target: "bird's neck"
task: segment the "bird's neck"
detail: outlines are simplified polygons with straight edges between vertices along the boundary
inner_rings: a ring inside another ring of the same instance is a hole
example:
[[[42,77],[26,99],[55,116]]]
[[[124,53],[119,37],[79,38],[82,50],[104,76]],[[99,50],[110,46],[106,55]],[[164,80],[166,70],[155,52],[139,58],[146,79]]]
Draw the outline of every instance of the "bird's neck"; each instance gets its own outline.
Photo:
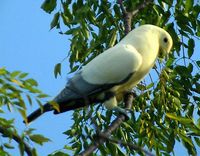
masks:
[[[142,55],[143,61],[144,66],[148,67],[152,67],[153,66],[158,55],[159,49],[159,45],[158,38],[156,33],[149,31],[151,32],[149,32],[145,34],[147,36],[142,36],[136,32],[134,35],[134,37],[132,37],[133,35],[129,34],[127,35],[131,35],[125,39],[121,40],[121,43],[124,44],[129,44],[131,45]],[[152,37],[149,37],[150,36]]]

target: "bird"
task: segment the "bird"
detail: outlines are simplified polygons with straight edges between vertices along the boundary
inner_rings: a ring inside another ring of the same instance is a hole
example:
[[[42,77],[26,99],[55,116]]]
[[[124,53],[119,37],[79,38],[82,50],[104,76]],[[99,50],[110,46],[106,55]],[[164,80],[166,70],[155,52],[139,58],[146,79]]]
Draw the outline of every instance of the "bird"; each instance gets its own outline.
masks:
[[[163,59],[171,50],[173,45],[173,40],[169,33],[164,29],[154,25],[149,24],[145,24],[137,27],[131,31],[120,41],[114,46],[109,48],[99,55],[93,59],[79,70],[72,78],[68,80],[67,84],[55,98],[49,102],[48,102],[36,110],[27,117],[25,123],[29,124],[30,123],[43,114],[47,112],[52,111],[57,114],[76,109],[90,104],[97,103],[103,103],[107,109],[114,110],[118,111],[126,115],[125,109],[119,107],[118,104],[123,100],[124,94],[128,92],[134,88],[138,83],[140,83],[149,72],[154,65],[157,58]],[[56,109],[53,103],[57,104],[58,108]]]

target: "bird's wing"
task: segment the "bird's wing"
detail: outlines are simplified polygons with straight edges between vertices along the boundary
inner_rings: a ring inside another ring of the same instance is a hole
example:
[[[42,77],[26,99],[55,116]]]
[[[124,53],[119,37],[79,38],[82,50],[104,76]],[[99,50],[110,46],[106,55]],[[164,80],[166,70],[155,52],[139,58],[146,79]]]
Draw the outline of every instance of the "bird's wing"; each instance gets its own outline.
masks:
[[[100,85],[117,83],[121,82],[127,78],[130,74],[135,72],[138,70],[142,63],[142,57],[140,54],[132,45],[119,44],[114,47],[107,50],[106,51],[95,58],[84,67],[83,66],[82,74],[81,74],[84,80],[90,84]]]
[[[95,58],[85,66],[84,66],[82,70],[76,74],[75,75],[68,83],[67,85],[61,92],[61,93],[53,100],[59,103],[67,102],[67,101],[75,99],[82,98],[86,97],[92,94],[98,93],[109,89],[116,85],[119,85],[124,83],[129,80],[130,77],[138,70],[142,63],[142,58],[141,56],[133,46],[129,45],[119,45],[119,44],[114,47],[107,50],[106,51]]]

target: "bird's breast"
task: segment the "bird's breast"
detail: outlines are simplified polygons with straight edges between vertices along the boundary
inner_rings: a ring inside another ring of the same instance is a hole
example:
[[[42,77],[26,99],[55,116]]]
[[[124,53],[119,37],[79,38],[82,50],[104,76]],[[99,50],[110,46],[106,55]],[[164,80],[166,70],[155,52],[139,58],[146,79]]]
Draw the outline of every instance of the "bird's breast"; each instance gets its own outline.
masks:
[[[115,95],[119,98],[116,99],[121,99],[121,95],[122,97],[124,93],[131,90],[134,87],[143,80],[143,78],[147,75],[154,64],[155,61],[153,61],[151,65],[146,66],[144,63],[139,70],[134,73],[130,79],[126,82],[124,84],[113,87],[111,90],[117,94]]]

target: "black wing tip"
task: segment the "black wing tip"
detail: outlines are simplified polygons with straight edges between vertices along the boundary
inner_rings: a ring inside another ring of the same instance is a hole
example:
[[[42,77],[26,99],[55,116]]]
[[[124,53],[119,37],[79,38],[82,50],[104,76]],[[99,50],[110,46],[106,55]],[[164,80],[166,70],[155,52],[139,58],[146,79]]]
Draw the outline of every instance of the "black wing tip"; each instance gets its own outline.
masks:
[[[38,109],[32,113],[28,116],[26,122],[25,120],[23,121],[25,124],[29,124],[30,123],[36,119],[43,114],[43,112],[40,108]]]
[[[52,109],[51,105],[48,103],[44,105],[43,108],[40,108],[36,110],[29,115],[26,120],[22,121],[24,122],[22,123],[29,124],[36,119],[46,112],[53,110]]]

